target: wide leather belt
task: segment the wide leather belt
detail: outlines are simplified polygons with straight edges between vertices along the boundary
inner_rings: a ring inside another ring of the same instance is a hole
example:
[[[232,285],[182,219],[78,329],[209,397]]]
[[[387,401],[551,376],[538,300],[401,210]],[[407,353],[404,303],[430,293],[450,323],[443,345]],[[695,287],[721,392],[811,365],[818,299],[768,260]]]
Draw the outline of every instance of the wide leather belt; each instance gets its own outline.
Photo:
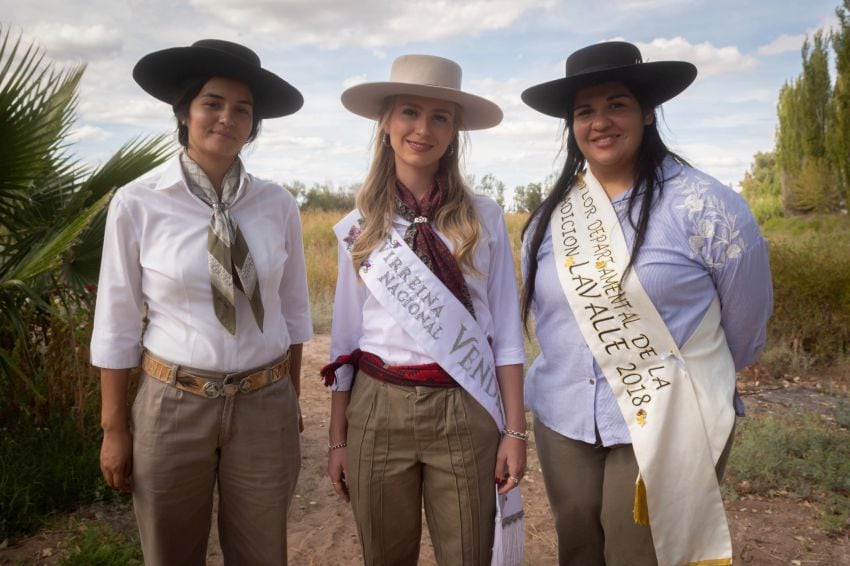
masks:
[[[202,375],[160,359],[145,350],[142,360],[141,368],[146,375],[171,385],[181,390],[200,396],[212,399],[222,396],[232,396],[238,393],[248,393],[270,385],[289,375],[290,356],[288,351],[283,359],[265,367],[244,372],[230,374],[210,372],[206,372]]]

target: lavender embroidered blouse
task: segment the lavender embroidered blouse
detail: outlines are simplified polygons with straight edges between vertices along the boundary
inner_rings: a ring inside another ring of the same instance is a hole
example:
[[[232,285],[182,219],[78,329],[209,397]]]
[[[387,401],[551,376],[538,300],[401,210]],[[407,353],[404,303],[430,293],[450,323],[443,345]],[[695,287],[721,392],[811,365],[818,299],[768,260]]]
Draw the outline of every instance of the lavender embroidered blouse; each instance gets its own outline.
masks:
[[[695,331],[715,296],[720,298],[721,322],[737,370],[743,369],[757,358],[763,347],[773,299],[767,245],[744,199],[728,187],[702,172],[667,159],[664,164],[664,190],[651,215],[645,241],[633,267],[646,291],[679,346],[683,345]],[[528,371],[525,384],[525,402],[545,426],[567,437],[588,443],[595,443],[597,430],[604,446],[631,442],[629,433],[612,391],[584,341],[559,283],[554,261],[551,234],[548,230],[538,253],[538,270],[535,280],[535,294],[531,307],[536,324],[536,333],[541,352]],[[626,218],[628,191],[613,201],[629,247],[634,242],[634,231]],[[522,249],[523,277],[527,274],[527,240]]]

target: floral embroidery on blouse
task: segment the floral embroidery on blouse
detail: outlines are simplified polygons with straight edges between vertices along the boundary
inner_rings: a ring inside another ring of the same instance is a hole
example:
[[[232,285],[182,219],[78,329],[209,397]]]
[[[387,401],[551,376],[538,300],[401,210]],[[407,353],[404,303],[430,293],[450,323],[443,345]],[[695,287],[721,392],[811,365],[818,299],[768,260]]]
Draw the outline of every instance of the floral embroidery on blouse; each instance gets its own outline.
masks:
[[[669,181],[672,189],[681,191],[684,196],[683,203],[675,206],[681,209],[687,209],[688,217],[692,224],[688,241],[692,259],[700,257],[711,270],[722,268],[728,260],[733,260],[742,256],[746,250],[746,245],[739,228],[737,215],[730,212],[724,202],[715,195],[709,194],[709,190],[712,185],[711,180],[679,175]]]
[[[358,218],[358,222],[356,225],[352,225],[349,231],[347,236],[343,240],[346,245],[346,251],[351,251],[357,238],[363,231],[362,227],[365,222],[362,218]]]

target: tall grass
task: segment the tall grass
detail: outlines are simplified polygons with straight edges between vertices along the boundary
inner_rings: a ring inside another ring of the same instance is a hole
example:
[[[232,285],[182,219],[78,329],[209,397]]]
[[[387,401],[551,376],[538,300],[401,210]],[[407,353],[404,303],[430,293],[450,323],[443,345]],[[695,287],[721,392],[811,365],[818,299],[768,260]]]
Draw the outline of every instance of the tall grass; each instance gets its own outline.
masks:
[[[302,211],[302,226],[313,322],[315,332],[326,333],[330,331],[331,318],[337,271],[337,239],[331,228],[346,215],[345,211]]]

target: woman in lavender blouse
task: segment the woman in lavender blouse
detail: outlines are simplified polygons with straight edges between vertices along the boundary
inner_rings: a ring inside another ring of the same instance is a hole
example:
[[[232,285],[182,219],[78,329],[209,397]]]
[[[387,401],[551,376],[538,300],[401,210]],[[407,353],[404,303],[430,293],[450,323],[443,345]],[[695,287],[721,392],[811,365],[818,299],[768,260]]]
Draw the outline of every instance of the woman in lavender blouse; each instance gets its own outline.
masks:
[[[666,147],[656,128],[656,108],[685,89],[697,75],[694,65],[677,61],[644,63],[636,46],[623,42],[606,42],[574,52],[566,62],[566,77],[531,87],[522,94],[525,103],[543,113],[566,120],[566,164],[551,193],[531,215],[523,233],[523,317],[533,316],[541,352],[529,371],[524,395],[535,416],[534,430],[546,487],[558,532],[560,564],[657,564],[653,538],[661,539],[650,511],[651,528],[637,523],[633,515],[638,471],[629,427],[614,391],[593,355],[559,281],[550,219],[575,185],[581,186],[584,168],[601,184],[617,215],[630,255],[625,276],[636,275],[674,341],[681,348],[694,336],[713,304],[720,303],[719,323],[736,371],[756,360],[764,344],[767,322],[772,310],[772,292],[766,243],[744,200],[730,188],[694,168]],[[734,385],[734,370],[715,378],[728,381],[729,399],[719,401],[742,415],[742,407]],[[732,439],[731,432],[714,470],[721,478]]]

